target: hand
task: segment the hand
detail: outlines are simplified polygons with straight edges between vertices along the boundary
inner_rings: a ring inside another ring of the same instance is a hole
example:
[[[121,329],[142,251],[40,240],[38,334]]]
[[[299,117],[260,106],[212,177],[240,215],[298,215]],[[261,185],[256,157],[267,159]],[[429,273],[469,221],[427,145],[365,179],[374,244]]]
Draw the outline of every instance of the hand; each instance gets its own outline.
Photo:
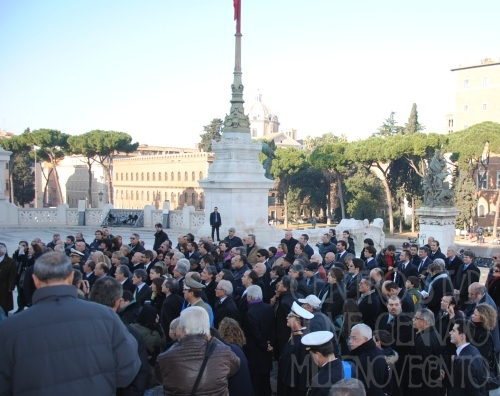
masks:
[[[392,271],[397,269],[393,267],[389,267],[388,270],[388,271]]]
[[[452,319],[455,315],[454,309],[453,306],[449,305],[447,309],[447,311],[449,315],[450,319]]]
[[[445,377],[445,372],[442,368],[440,371],[440,378],[438,379],[443,380]]]

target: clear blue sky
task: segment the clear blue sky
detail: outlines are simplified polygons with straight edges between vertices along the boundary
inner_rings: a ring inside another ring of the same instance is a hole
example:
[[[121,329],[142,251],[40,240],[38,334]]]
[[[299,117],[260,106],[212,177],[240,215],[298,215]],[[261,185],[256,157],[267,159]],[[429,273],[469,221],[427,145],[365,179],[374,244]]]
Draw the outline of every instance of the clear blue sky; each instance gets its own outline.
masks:
[[[54,128],[73,135],[96,129],[124,131],[141,143],[192,147],[198,141],[203,125],[228,113],[234,62],[234,28],[232,0],[167,0],[159,1],[95,0],[75,1],[0,0],[0,128],[18,134],[25,129]],[[500,1],[424,0],[416,2],[405,0],[357,0],[345,1],[323,0],[242,0],[243,78],[247,111],[259,89],[265,103],[279,116],[282,127],[295,127],[302,138],[332,131],[336,134],[346,133],[351,140],[368,137],[393,110],[400,125],[406,123],[413,102],[417,103],[420,121],[429,131],[444,132],[444,114],[452,112],[454,83],[451,68],[487,57],[500,58],[498,20]]]

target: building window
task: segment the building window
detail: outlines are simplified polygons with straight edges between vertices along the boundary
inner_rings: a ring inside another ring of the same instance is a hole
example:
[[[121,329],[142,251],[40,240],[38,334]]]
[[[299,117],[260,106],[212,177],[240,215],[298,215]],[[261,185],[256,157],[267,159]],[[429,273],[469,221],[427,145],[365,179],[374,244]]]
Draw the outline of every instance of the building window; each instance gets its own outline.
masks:
[[[500,171],[497,171],[496,189],[500,189]]]
[[[165,172],[165,181],[168,181],[168,172]]]
[[[127,190],[126,192],[126,200],[130,199],[129,198],[129,194]]]
[[[171,172],[171,181],[172,181],[176,180],[174,178],[174,172]]]
[[[192,205],[195,206],[196,197],[196,193],[192,193]]]
[[[149,204],[150,198],[150,194],[148,190],[147,195],[147,200]]]
[[[257,130],[258,129],[254,128],[252,130],[252,137],[257,137]]]
[[[188,172],[185,172],[184,179],[186,181],[188,181]]]
[[[139,193],[140,192],[136,191],[136,200],[139,200]]]
[[[142,171],[141,176],[141,181],[144,181],[144,174]]]
[[[130,180],[133,181],[133,173],[131,173],[130,176]]]
[[[172,206],[174,205],[175,201],[175,196],[173,192],[171,194],[171,202]]]
[[[156,177],[154,171],[152,174],[152,179],[154,182]]]
[[[203,172],[200,171],[199,174],[199,178],[200,180],[203,179]]]
[[[158,172],[158,181],[161,181],[161,172]]]
[[[483,103],[482,106],[482,108],[485,112],[488,108],[488,104],[487,103]]]
[[[181,172],[178,172],[177,179],[179,181],[181,181]]]
[[[164,200],[167,201],[168,199],[168,192],[165,192],[165,195]]]
[[[186,192],[184,195],[184,201],[187,206],[188,203],[188,195]]]
[[[148,171],[147,173],[147,181],[151,180],[150,179],[150,175]]]
[[[130,191],[130,199],[133,200],[134,200],[134,195],[133,191]]]
[[[477,188],[480,189],[487,189],[488,185],[488,173],[484,171],[479,171],[477,177]]]
[[[118,199],[119,194],[119,190],[117,190],[116,193],[116,199]]]
[[[9,181],[6,181],[5,184],[5,190],[10,190]]]
[[[469,88],[469,79],[464,79],[464,88]]]
[[[120,176],[120,180],[123,181],[123,173],[121,173]]]
[[[489,82],[488,77],[486,76],[484,76],[482,80],[482,82],[483,86],[487,86]]]
[[[117,172],[115,180],[118,181],[119,179],[119,175]]]
[[[464,112],[468,112],[469,108],[469,106],[467,103],[463,108]]]
[[[479,205],[478,210],[478,217],[483,217],[484,219],[485,215],[485,206],[483,205]]]
[[[144,199],[144,191],[141,191],[141,201],[145,200]]]
[[[128,181],[128,173],[125,173],[125,180]]]
[[[196,181],[195,180],[196,176],[195,178],[195,173],[193,170],[192,175],[192,181]]]
[[[123,189],[120,194],[120,197],[123,201],[123,195],[124,197],[123,193]]]
[[[139,181],[139,175],[140,174],[136,173],[136,181]]]

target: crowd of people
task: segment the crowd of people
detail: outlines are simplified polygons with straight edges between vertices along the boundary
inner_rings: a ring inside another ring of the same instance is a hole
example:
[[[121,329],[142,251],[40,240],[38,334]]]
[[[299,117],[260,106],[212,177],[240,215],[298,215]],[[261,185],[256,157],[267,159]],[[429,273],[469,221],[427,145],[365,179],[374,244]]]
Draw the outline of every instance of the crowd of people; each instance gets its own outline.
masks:
[[[399,254],[394,244],[377,251],[371,239],[365,239],[360,255],[356,258],[354,242],[347,230],[339,237],[332,228],[313,249],[306,233],[295,239],[289,230],[277,246],[260,247],[254,234],[238,237],[234,228],[217,244],[209,237],[196,238],[188,232],[173,242],[157,223],[154,244],[150,248],[133,232],[128,245],[105,227],[96,231],[94,240],[88,243],[80,232],[62,239],[57,233],[48,244],[38,239],[22,241],[10,257],[4,244],[0,244],[0,306],[5,312],[0,328],[0,394],[90,394],[145,395],[159,389],[166,395],[272,395],[271,373],[276,362],[278,395],[422,395],[483,395],[500,386],[498,367],[500,341],[497,310],[500,303],[500,261],[496,258],[485,284],[479,283],[480,273],[471,250],[460,253],[455,245],[442,252],[438,242],[430,236],[426,246],[404,243]],[[16,287],[18,310],[8,315],[14,308],[13,292]]]

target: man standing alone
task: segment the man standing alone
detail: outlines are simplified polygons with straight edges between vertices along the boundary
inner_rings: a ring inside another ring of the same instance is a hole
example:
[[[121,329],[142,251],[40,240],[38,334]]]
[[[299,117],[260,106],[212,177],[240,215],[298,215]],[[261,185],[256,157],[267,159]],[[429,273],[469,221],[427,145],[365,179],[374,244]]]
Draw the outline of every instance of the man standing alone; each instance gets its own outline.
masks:
[[[219,231],[219,227],[222,225],[221,218],[220,214],[218,213],[218,209],[219,208],[215,207],[213,212],[210,215],[210,224],[212,228],[212,232],[211,235],[213,241],[214,239],[214,234],[215,230],[217,234],[217,241],[220,241]]]

